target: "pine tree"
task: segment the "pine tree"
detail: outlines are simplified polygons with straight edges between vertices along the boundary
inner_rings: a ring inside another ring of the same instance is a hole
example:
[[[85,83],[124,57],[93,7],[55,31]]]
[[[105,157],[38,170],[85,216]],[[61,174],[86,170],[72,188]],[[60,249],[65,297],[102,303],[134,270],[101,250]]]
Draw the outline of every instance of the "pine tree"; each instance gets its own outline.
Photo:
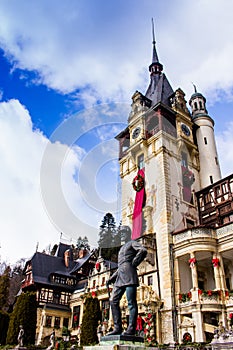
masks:
[[[100,253],[103,258],[107,260],[117,261],[117,257],[120,245],[120,242],[119,229],[116,228],[116,224],[115,219],[111,213],[107,213],[104,217],[100,226],[99,237],[98,246],[101,251]]]
[[[10,314],[10,319],[9,326],[7,334],[7,344],[17,344],[17,337],[19,330],[19,326],[22,325],[24,330],[24,345],[33,344],[35,343],[36,321],[37,313],[37,309],[36,294],[33,292],[28,292],[26,293],[22,293],[18,298],[13,311],[11,315]]]
[[[99,301],[97,298],[87,297],[84,304],[84,311],[81,328],[81,336],[80,340],[81,346],[88,345],[93,345],[98,343],[97,330],[98,325],[98,321],[101,320],[101,314]]]
[[[0,310],[7,311],[8,309],[9,301],[9,297],[10,279],[11,270],[10,266],[7,266],[4,271],[3,275],[1,276],[0,277]]]
[[[12,269],[10,279],[9,298],[9,305],[8,312],[12,312],[16,297],[21,287],[22,280],[23,278],[23,267],[25,264],[25,259],[22,259],[18,261],[15,266],[12,267]]]

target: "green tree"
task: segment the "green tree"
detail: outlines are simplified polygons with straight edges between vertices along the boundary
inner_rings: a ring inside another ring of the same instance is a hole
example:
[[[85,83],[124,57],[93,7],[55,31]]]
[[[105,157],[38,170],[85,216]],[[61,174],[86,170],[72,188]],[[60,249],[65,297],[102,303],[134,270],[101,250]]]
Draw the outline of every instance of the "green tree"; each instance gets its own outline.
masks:
[[[37,309],[36,294],[33,292],[27,292],[21,294],[17,299],[14,309],[11,315],[7,335],[7,344],[17,344],[17,337],[19,330],[19,326],[22,325],[24,329],[24,345],[33,344],[35,343],[36,322],[37,314]]]
[[[78,239],[77,238],[76,248],[78,251],[82,249],[90,250],[90,247],[89,242],[87,236],[84,236],[83,239],[80,235]]]
[[[18,293],[21,287],[21,285],[23,278],[23,268],[25,264],[25,259],[21,259],[12,267],[11,272],[10,279],[9,298],[9,305],[8,312],[12,312],[13,310],[13,306]]]
[[[99,235],[98,246],[102,257],[107,260],[117,261],[117,257],[120,245],[120,239],[119,230],[116,226],[116,224],[115,219],[111,213],[107,213],[104,217],[100,226]]]
[[[11,270],[10,266],[7,266],[4,271],[2,275],[1,277],[0,275],[0,310],[6,311],[8,310],[9,302],[9,296],[10,282],[10,278]]]
[[[97,298],[87,297],[84,304],[84,311],[81,328],[81,335],[80,342],[81,346],[88,345],[93,345],[98,343],[97,330],[98,325],[98,321],[101,320],[101,314],[99,301]]]
[[[6,339],[7,333],[9,322],[9,314],[5,312],[1,311],[0,312],[0,343],[1,345],[5,345],[6,343]]]

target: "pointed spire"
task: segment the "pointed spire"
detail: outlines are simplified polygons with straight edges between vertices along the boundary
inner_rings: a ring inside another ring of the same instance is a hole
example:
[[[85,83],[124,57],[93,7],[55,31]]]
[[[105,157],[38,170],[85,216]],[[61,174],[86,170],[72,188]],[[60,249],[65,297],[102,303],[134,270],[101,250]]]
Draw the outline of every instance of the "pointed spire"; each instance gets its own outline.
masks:
[[[159,62],[158,56],[157,54],[155,37],[154,24],[153,17],[152,19],[152,39],[153,37],[152,46],[152,62],[150,66],[149,65],[149,70],[151,74],[159,74],[161,73],[163,69],[163,65],[160,63]]]
[[[194,92],[197,93],[197,89],[195,84],[192,82],[192,84],[194,88]]]
[[[154,21],[152,17],[152,36],[153,40],[152,42],[153,48],[152,59],[152,63],[156,63],[159,62],[157,53],[155,43],[156,45],[155,36],[154,25]]]
[[[163,72],[163,66],[159,61],[156,49],[155,33],[154,26],[154,22],[152,17],[152,62],[149,67],[150,77],[150,83],[145,95],[150,101],[151,99],[151,105],[153,106],[160,102],[162,102],[162,103],[170,106],[170,98],[171,96],[174,92],[171,86],[164,73]]]

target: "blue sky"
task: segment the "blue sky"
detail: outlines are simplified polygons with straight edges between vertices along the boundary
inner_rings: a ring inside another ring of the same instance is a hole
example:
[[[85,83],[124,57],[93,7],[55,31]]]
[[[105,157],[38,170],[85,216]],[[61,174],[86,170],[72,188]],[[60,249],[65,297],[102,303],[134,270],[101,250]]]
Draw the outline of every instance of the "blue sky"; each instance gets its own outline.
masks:
[[[155,20],[157,51],[165,72],[174,90],[180,87],[186,94],[187,102],[193,92],[192,81],[207,99],[207,108],[211,117],[215,120],[215,133],[223,177],[232,172],[233,154],[229,151],[233,146],[232,136],[233,126],[233,67],[232,63],[233,45],[232,39],[233,27],[232,19],[233,3],[229,0],[223,1],[150,0],[142,1],[68,0],[61,2],[53,0],[41,0],[37,2],[26,0],[1,0],[0,5],[0,147],[1,171],[0,255],[2,261],[14,262],[22,257],[29,258],[39,242],[39,252],[59,241],[60,231],[69,242],[75,242],[76,237],[87,235],[92,246],[96,246],[98,227],[104,214],[110,210],[119,221],[119,181],[117,159],[117,144],[114,137],[127,121],[132,96],[136,89],[145,94],[149,81],[148,67],[151,62],[152,49],[151,18]]]

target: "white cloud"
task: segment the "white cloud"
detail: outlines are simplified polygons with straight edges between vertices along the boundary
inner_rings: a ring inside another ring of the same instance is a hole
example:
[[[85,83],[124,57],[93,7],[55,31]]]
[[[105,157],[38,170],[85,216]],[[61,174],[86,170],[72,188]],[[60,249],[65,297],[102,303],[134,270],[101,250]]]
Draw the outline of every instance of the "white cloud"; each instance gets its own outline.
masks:
[[[1,166],[0,179],[0,208],[0,229],[1,233],[0,244],[0,250],[1,260],[14,262],[24,257],[29,258],[35,251],[38,242],[40,251],[52,244],[58,243],[61,232],[74,243],[78,236],[88,235],[90,245],[95,246],[98,239],[98,225],[106,212],[110,210],[114,212],[119,204],[116,198],[116,190],[112,189],[111,184],[116,182],[117,175],[112,165],[118,157],[118,148],[111,135],[106,139],[101,140],[98,135],[98,127],[85,131],[85,137],[92,137],[95,133],[96,143],[86,152],[79,146],[72,143],[82,136],[80,130],[75,131],[77,119],[76,115],[60,125],[51,142],[38,130],[34,130],[29,111],[16,100],[11,100],[0,104],[0,130],[1,134],[0,151]],[[102,118],[103,125],[98,126],[108,132],[110,127],[105,124],[117,112],[104,104],[102,111],[95,110],[97,118]],[[87,110],[80,116],[80,120],[87,115]],[[58,134],[63,143],[55,141]],[[111,133],[114,134],[114,124],[109,124],[112,128]],[[71,142],[71,130],[74,131]],[[103,169],[109,163],[108,170]],[[110,180],[114,174],[114,181]],[[106,149],[111,149],[107,154]]]
[[[76,1],[70,0],[64,3],[43,0],[36,4],[24,0],[23,2],[13,1],[1,1],[0,6],[0,41],[8,56],[12,59],[15,67],[39,71],[38,79],[48,86],[65,93],[80,89],[79,95],[88,106],[99,99],[107,100],[127,101],[136,89],[144,92],[148,83],[148,68],[151,58],[151,28],[150,17],[155,16],[157,47],[160,59],[174,88],[181,87],[189,96],[192,92],[191,80],[195,83],[199,89],[210,97],[216,98],[215,89],[226,89],[228,93],[233,84],[233,68],[231,61],[233,50],[233,45],[230,34],[233,30],[233,24],[231,17],[233,10],[233,1],[226,1],[223,6],[220,0],[207,1],[201,0],[193,2],[181,0],[162,2],[147,1],[143,6],[135,6],[135,2],[130,1],[113,3],[106,5],[106,1],[99,1],[98,4],[92,1]]]
[[[1,250],[0,249],[1,260],[6,260],[10,262],[14,262],[23,257],[29,258],[36,249],[37,242],[39,242],[39,250],[41,251],[48,246],[59,242],[60,229],[52,224],[48,211],[46,214],[46,202],[43,206],[40,184],[40,180],[41,162],[46,146],[50,144],[52,151],[51,161],[55,161],[62,154],[67,154],[63,168],[63,184],[69,196],[69,192],[75,187],[75,181],[73,175],[77,168],[81,164],[79,160],[82,154],[82,150],[78,147],[70,150],[67,146],[57,143],[53,144],[38,130],[34,130],[29,113],[17,100],[11,100],[7,102],[0,103],[0,130],[1,134],[0,153],[1,164],[0,181],[0,205],[1,209],[0,214],[0,226],[1,236],[0,240]],[[59,212],[59,205],[54,197],[53,205]],[[48,172],[48,181],[52,187],[53,180]]]

